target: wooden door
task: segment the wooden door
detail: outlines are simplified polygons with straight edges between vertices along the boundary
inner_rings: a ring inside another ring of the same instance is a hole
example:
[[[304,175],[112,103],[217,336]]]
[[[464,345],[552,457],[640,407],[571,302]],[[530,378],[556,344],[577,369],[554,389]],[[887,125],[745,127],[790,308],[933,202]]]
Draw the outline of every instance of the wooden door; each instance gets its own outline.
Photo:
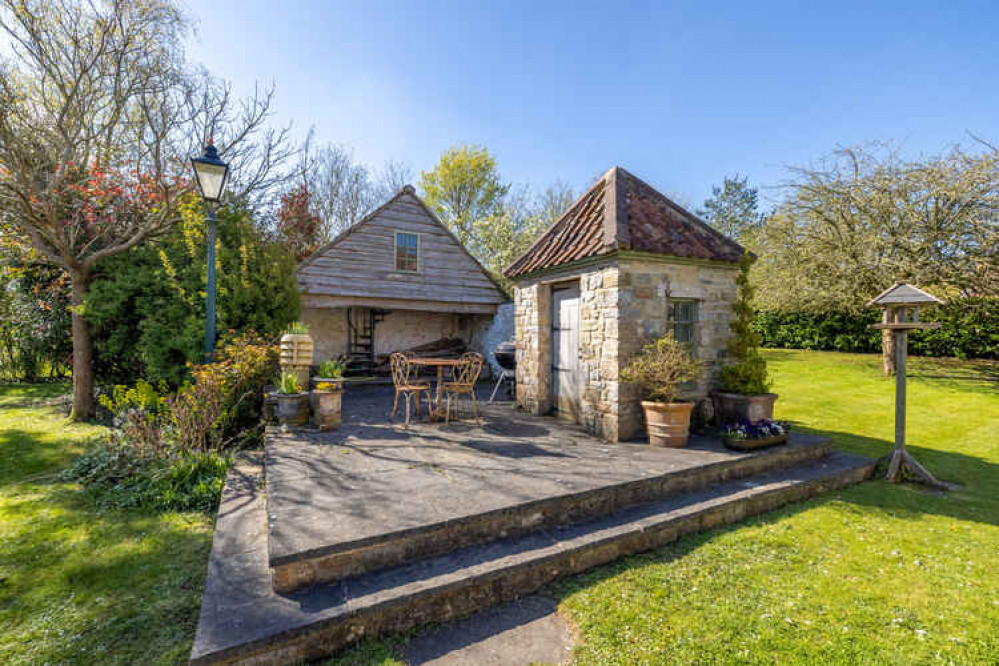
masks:
[[[576,421],[579,414],[580,399],[583,383],[580,376],[579,347],[580,312],[580,298],[578,286],[553,290],[553,321],[552,325],[553,357],[552,377],[554,406],[559,415]]]

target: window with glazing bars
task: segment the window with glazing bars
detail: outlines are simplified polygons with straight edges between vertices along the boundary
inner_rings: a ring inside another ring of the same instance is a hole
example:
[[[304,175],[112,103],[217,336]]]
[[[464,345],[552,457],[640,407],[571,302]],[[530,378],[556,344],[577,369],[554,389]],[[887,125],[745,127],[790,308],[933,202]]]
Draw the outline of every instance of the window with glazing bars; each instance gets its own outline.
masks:
[[[694,346],[697,340],[697,302],[693,300],[672,299],[669,304],[670,316],[673,326],[674,338],[678,341]]]
[[[397,271],[417,272],[419,265],[419,235],[401,232],[397,232],[395,236],[396,240],[395,266]]]

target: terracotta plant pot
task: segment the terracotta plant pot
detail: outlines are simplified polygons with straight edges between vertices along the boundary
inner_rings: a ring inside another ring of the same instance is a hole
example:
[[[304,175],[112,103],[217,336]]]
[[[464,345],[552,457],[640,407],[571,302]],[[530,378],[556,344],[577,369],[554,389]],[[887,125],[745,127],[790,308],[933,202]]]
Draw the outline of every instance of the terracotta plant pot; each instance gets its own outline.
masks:
[[[716,422],[721,425],[740,423],[746,420],[755,423],[763,419],[773,419],[774,404],[779,395],[774,393],[750,395],[722,392],[714,392],[713,397]]]
[[[666,403],[646,401],[641,402],[645,417],[650,446],[677,448],[686,446],[688,441],[690,420],[694,403]]]
[[[321,431],[335,430],[341,424],[341,391],[313,391],[310,395],[310,400],[313,425]]]
[[[278,393],[276,396],[275,414],[280,425],[285,426],[296,426],[307,425],[309,418],[309,405],[307,393],[287,394],[282,394]]]

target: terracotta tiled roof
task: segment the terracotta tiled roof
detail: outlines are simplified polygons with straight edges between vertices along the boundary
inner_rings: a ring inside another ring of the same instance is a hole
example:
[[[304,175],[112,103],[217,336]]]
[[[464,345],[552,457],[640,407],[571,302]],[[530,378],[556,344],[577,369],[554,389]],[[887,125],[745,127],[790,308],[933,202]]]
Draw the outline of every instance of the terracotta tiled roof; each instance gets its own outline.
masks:
[[[513,278],[581,259],[622,249],[672,256],[732,262],[738,262],[745,251],[739,244],[723,235],[674,202],[622,168],[614,167],[607,172],[521,256],[503,272],[506,277]]]

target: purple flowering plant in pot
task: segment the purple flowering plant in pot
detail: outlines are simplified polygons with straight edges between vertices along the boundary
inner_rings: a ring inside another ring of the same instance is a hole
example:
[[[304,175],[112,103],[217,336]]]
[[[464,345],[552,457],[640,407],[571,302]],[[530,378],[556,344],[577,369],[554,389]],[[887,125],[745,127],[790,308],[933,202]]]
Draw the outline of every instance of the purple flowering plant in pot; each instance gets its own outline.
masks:
[[[762,419],[755,421],[744,419],[739,422],[725,425],[722,431],[722,440],[726,447],[737,450],[750,450],[783,444],[787,443],[792,425],[788,422],[768,419]]]

